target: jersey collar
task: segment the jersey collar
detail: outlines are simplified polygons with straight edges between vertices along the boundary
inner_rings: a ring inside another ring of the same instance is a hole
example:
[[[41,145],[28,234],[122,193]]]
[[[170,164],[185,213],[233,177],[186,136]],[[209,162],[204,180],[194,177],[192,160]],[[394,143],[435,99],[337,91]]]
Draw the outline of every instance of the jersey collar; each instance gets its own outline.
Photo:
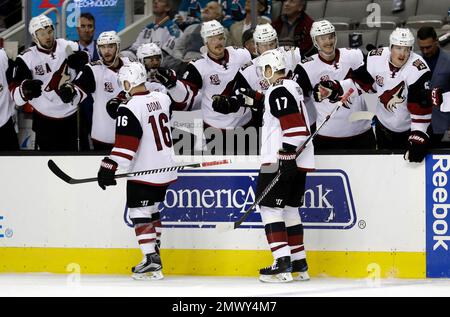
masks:
[[[229,54],[227,49],[225,49],[224,52],[224,57],[220,59],[216,59],[210,56],[209,53],[207,55],[211,60],[220,65],[223,66],[227,65],[227,64],[229,61]]]
[[[333,60],[329,61],[326,60],[322,58],[320,54],[318,54],[319,59],[323,62],[329,65],[338,64],[340,59],[340,50],[336,48],[335,51],[335,58]]]
[[[37,50],[42,53],[49,55],[54,53],[56,51],[57,43],[56,39],[55,38],[54,44],[52,48],[47,50],[45,49],[41,49],[37,44],[36,46]]]

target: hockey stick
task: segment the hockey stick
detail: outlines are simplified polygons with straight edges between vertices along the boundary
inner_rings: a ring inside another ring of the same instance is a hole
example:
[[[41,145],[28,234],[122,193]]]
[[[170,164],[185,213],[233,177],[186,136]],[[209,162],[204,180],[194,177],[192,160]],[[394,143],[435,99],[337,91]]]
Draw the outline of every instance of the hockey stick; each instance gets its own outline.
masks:
[[[361,120],[367,120],[371,121],[374,118],[375,114],[369,111],[358,111],[354,112],[350,115],[348,120],[349,122],[353,122]]]
[[[218,161],[213,161],[200,163],[196,163],[179,166],[167,167],[134,172],[130,172],[121,174],[116,174],[114,177],[115,179],[120,178],[138,176],[173,171],[177,171],[182,170],[186,168],[196,168],[214,166],[220,165],[227,164],[231,163],[231,160],[222,160]],[[79,184],[84,183],[95,182],[99,179],[97,177],[80,179],[75,179],[71,177],[64,172],[58,167],[54,161],[50,159],[48,162],[48,167],[56,176],[64,181],[69,184]]]
[[[239,220],[232,223],[220,223],[216,225],[216,229],[221,232],[232,230],[238,228],[248,217],[253,211],[254,207],[259,204],[270,191],[276,184],[280,178],[282,173],[279,169],[274,178],[267,186],[260,195],[255,201],[244,213]],[[313,140],[320,130],[338,110],[354,91],[351,87],[341,98],[336,107],[327,115],[325,119],[316,130],[313,134],[309,136],[296,152],[296,158],[300,155],[309,143]]]

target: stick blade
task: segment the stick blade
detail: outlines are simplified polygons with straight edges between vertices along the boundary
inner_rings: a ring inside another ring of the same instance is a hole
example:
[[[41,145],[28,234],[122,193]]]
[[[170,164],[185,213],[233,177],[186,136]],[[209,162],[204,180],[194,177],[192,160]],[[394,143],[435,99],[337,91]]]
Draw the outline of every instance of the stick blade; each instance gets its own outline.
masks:
[[[67,183],[72,184],[72,178],[65,173],[58,167],[54,161],[50,159],[48,162],[48,166],[51,171],[59,178],[66,182]]]
[[[371,121],[375,115],[375,114],[369,111],[358,111],[354,112],[350,115],[348,120],[349,122],[353,122],[362,120],[366,120]]]
[[[225,232],[229,232],[235,229],[235,223],[233,222],[227,222],[223,223],[217,223],[215,229],[219,232],[223,233]]]

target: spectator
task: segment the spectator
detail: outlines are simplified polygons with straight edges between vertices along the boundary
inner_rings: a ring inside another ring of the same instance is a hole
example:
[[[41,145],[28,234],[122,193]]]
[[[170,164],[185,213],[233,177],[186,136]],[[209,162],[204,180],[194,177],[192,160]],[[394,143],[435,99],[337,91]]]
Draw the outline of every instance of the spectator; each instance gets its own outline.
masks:
[[[234,23],[230,28],[231,45],[239,47],[243,47],[242,36],[245,31],[251,28],[252,24],[251,17],[251,0],[246,0],[245,5],[245,9],[246,15],[244,19],[240,21]],[[263,24],[268,23],[267,18],[262,16],[267,10],[267,0],[257,0],[257,19],[256,24]]]
[[[211,0],[182,0],[179,6],[178,10],[178,14],[175,15],[175,21],[178,25],[183,31],[188,27],[193,24],[198,24],[204,21],[201,16],[203,10]],[[216,2],[218,1],[213,1]]]
[[[19,150],[18,138],[14,126],[13,118],[12,118],[14,111],[14,103],[10,95],[10,92],[8,88],[12,80],[12,76],[14,65],[13,61],[8,58],[4,49],[0,49],[0,151],[10,151]]]
[[[190,61],[201,57],[202,53],[201,54],[200,50],[203,45],[203,43],[200,32],[201,28],[201,24],[194,24],[185,29],[183,33],[175,42],[175,46],[173,54],[175,58],[183,60],[185,62],[190,62]],[[210,1],[205,7],[201,13],[201,18],[203,22],[205,22],[213,20],[222,21],[223,17],[223,11],[221,5],[216,1]],[[225,34],[228,34],[227,30]]]
[[[257,58],[256,49],[256,45],[253,37],[254,31],[254,29],[247,29],[242,35],[242,40],[241,38],[242,46],[245,48],[249,51],[253,60],[256,56]]]
[[[236,22],[242,21],[246,17],[247,13],[246,6],[246,0],[222,0],[221,2],[225,12],[225,17],[223,23],[224,27],[230,29],[232,25]],[[262,15],[266,19],[267,19],[266,23],[271,23],[271,14],[272,0],[266,0],[265,10]]]
[[[278,19],[272,23],[278,34],[279,42],[279,46],[295,46],[299,47],[302,54],[302,56],[310,56],[316,53],[310,34],[313,21],[314,20],[305,13],[307,2],[306,0],[284,0],[282,8],[282,13]]]
[[[430,88],[439,88],[444,96],[450,95],[450,54],[441,49],[440,49],[437,35],[433,27],[422,27],[417,31],[418,45],[422,54],[422,56],[430,68],[432,75]],[[442,147],[445,145],[441,142],[445,132],[450,128],[450,112],[444,112],[438,107],[433,107],[431,124],[429,127],[427,132],[430,137],[431,145],[433,147]],[[450,101],[446,99],[446,103],[450,103]],[[434,70],[439,69],[439,71]]]

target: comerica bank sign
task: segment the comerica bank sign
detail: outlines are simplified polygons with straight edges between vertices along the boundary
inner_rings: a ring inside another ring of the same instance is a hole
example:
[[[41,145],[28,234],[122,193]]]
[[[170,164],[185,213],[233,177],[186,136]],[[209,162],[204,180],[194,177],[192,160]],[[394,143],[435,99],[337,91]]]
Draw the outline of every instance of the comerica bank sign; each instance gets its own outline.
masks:
[[[166,194],[166,201],[160,207],[162,219],[165,227],[191,227],[212,228],[219,222],[232,222],[238,220],[247,209],[251,206],[255,199],[256,185],[258,170],[228,170],[226,171],[218,171],[180,172],[177,182],[171,185]],[[349,180],[345,172],[341,170],[318,170],[308,174],[305,195],[304,203],[300,210],[305,228],[346,229],[353,227],[357,219]],[[262,228],[261,219],[258,212],[254,212],[247,219],[241,228]]]

